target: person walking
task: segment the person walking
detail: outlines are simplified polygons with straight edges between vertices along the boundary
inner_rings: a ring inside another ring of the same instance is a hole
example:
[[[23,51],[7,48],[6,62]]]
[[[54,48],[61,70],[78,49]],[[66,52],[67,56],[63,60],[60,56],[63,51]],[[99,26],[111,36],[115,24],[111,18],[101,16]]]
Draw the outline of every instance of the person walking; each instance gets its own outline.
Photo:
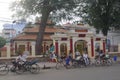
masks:
[[[72,60],[73,59],[73,55],[71,49],[69,52],[69,58]]]
[[[51,59],[52,57],[52,62],[57,62],[57,56],[56,56],[54,51],[53,50],[52,55]]]
[[[79,55],[80,57],[80,53],[77,49],[75,53],[75,57],[76,59]]]
[[[90,64],[89,63],[89,58],[87,52],[84,52],[83,55],[84,60],[86,65]]]

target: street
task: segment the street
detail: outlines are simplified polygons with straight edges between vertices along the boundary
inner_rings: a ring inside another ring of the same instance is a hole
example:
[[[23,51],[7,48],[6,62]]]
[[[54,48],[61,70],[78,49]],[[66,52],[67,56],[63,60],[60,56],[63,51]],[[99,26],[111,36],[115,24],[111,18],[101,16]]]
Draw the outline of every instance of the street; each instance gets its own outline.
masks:
[[[10,73],[4,76],[0,76],[0,80],[120,80],[120,63],[116,64],[112,64],[114,65],[107,67],[103,66],[105,67],[93,67],[83,68],[69,69],[57,70],[53,68],[52,69],[40,70],[42,71],[38,74],[32,74],[28,72],[21,75],[16,75],[18,74],[12,73],[10,71]]]

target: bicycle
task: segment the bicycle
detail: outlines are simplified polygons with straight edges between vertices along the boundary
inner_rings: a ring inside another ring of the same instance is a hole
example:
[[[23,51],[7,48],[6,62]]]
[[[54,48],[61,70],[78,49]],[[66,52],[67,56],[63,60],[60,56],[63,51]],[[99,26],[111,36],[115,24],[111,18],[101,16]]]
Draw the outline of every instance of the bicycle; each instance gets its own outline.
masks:
[[[7,63],[3,63],[5,64],[0,65],[0,75],[4,75],[8,74],[9,70],[9,67]]]
[[[109,56],[108,58],[104,57],[102,58],[95,58],[95,66],[111,66],[112,64],[113,63],[111,58]]]
[[[12,66],[10,67],[11,66],[7,63],[4,63],[4,64],[0,66],[0,75],[4,75],[8,74],[9,71],[14,72],[18,74],[21,74],[27,71],[28,71],[35,74],[35,73],[39,73],[40,72],[40,68],[38,64],[37,65],[38,60],[34,60],[26,62],[25,61],[25,65],[23,61],[15,63],[17,62],[13,61],[12,62]]]
[[[106,57],[102,59],[101,62],[102,66],[111,66],[112,65],[112,61],[111,58],[106,58]]]
[[[86,62],[83,56],[80,56],[79,59],[72,59],[72,66],[75,68],[79,68],[91,66],[91,63],[90,58],[86,58]]]
[[[23,73],[21,69],[21,64],[18,64],[14,61],[10,62],[12,63],[12,65],[7,62],[2,64],[0,67],[0,75],[4,75],[8,74],[9,71],[19,74],[22,74]]]
[[[31,60],[33,61],[28,61],[24,64],[21,66],[22,73],[23,72],[27,72],[28,71],[34,74],[37,73],[41,72],[40,71],[40,68],[38,64],[37,65],[38,60]]]
[[[70,69],[72,64],[70,62],[69,64],[65,62],[67,61],[64,59],[59,58],[57,61],[55,68],[58,70],[66,68],[66,69]]]

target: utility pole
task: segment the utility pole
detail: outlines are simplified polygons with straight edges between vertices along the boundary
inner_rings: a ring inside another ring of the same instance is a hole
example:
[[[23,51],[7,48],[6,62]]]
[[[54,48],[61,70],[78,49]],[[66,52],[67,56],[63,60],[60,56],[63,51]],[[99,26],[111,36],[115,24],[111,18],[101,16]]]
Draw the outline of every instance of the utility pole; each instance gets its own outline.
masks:
[[[14,27],[13,29],[14,23],[16,23],[15,19],[12,23],[12,30],[11,28],[12,32],[11,36],[12,34],[12,40],[13,38],[13,32],[15,31]]]

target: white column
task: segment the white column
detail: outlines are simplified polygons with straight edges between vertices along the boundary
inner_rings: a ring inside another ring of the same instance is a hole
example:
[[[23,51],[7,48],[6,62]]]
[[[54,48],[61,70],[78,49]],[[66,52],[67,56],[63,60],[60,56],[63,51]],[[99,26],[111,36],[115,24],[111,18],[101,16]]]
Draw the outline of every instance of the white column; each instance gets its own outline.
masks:
[[[10,47],[10,43],[6,43],[6,47],[7,49],[6,54],[7,52],[7,58],[10,58],[10,52],[11,54]]]
[[[31,53],[32,51],[32,57],[35,57],[35,42],[32,42],[31,45],[31,51],[32,49]]]
[[[91,59],[92,56],[90,55],[92,54],[91,51],[91,41],[89,39],[89,42],[87,44],[88,51],[88,55]]]
[[[103,50],[103,40],[101,40],[100,43],[100,50]]]
[[[118,44],[118,52],[120,52],[120,44]]]
[[[67,55],[69,55],[70,48],[70,44],[68,40],[67,45]]]
[[[75,38],[71,38],[73,39],[72,45],[73,43],[73,58],[75,58],[75,46],[74,46],[76,41],[79,40]],[[69,42],[69,44],[70,44],[70,43]]]

